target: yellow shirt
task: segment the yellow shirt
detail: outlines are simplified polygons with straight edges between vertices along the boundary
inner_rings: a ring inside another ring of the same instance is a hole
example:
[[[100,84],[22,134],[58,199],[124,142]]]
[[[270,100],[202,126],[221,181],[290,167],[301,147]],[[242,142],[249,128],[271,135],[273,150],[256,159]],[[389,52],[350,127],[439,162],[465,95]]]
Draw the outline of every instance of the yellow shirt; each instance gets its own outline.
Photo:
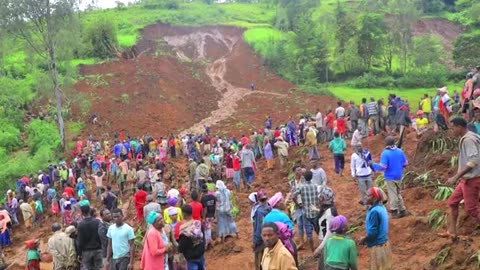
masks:
[[[420,104],[421,108],[424,113],[430,113],[431,111],[431,102],[430,98],[425,98],[421,100]]]
[[[416,121],[417,128],[422,129],[422,128],[426,128],[428,124],[429,123],[427,118],[425,117],[421,119],[420,118],[416,118],[415,123]]]
[[[165,224],[170,224],[172,221],[168,213],[168,208],[166,209],[164,209],[163,214]],[[177,221],[182,221],[183,219],[183,215],[181,209],[182,208],[176,207],[177,209]]]

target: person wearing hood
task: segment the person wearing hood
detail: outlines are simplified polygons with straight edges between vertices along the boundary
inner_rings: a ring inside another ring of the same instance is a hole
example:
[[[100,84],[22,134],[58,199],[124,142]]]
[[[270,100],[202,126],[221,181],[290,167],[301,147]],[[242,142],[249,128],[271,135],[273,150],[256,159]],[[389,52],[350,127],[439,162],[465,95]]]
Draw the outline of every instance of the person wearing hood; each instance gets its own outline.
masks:
[[[390,200],[390,211],[392,214],[393,218],[401,218],[407,215],[407,212],[401,192],[401,181],[403,177],[403,172],[408,163],[407,157],[403,151],[395,145],[395,141],[392,136],[388,136],[385,141],[386,142],[386,146],[381,155],[380,162],[372,164],[374,171],[384,171],[384,176],[387,188],[388,196]]]
[[[345,163],[345,158],[344,154],[346,149],[346,143],[344,139],[340,137],[340,133],[336,132],[334,134],[334,139],[330,142],[328,147],[329,147],[334,156],[335,172],[341,176],[343,176],[344,165]]]
[[[141,258],[141,269],[148,270],[161,270],[168,269],[168,253],[173,247],[171,243],[169,243],[168,238],[164,230],[165,224],[162,215],[154,211],[149,213],[146,217],[147,224],[150,226],[146,234]]]
[[[233,208],[231,200],[231,192],[225,185],[223,181],[219,180],[216,182],[216,186],[217,192],[216,190],[215,196],[217,200],[217,223],[218,221],[217,232],[218,236],[222,239],[222,242],[224,242],[226,236],[233,234],[237,234],[236,235],[238,239],[238,230],[234,220],[231,212]]]
[[[178,197],[170,197],[167,199],[167,203],[168,207],[163,210],[163,215],[164,221],[166,224],[170,224],[172,223],[172,219],[170,217],[171,210],[169,209],[176,209],[177,220],[180,221],[182,221],[183,220],[183,216],[181,208],[177,207],[178,201]]]

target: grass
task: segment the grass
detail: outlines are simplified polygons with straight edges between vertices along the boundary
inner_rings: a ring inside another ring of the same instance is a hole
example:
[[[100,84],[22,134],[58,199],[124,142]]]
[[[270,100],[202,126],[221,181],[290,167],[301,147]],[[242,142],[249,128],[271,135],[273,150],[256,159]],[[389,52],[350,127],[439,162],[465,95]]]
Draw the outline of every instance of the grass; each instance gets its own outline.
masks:
[[[402,98],[408,100],[412,108],[416,108],[416,104],[418,104],[424,94],[427,93],[430,95],[435,95],[435,87],[429,88],[418,88],[408,89],[392,88],[394,89],[377,88],[361,89],[353,88],[345,84],[340,83],[338,84],[333,84],[326,87],[332,94],[341,99],[348,100],[354,100],[358,105],[363,97],[367,98],[373,97],[377,99],[382,98],[386,99],[391,92]],[[455,83],[450,83],[446,85],[450,89],[450,93],[453,93],[453,90],[457,89],[458,92],[461,88],[461,84]]]
[[[286,37],[286,33],[283,32],[271,27],[258,27],[256,28],[249,29],[243,33],[244,39],[254,50],[262,55],[268,54],[268,50],[272,41],[277,41],[281,39]]]

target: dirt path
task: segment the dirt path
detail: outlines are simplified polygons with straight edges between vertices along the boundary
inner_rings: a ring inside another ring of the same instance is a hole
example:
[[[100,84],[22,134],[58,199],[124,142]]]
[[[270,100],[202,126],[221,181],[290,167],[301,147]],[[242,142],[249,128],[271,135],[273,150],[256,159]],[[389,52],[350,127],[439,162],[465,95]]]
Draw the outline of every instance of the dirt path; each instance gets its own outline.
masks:
[[[184,61],[199,61],[206,60],[207,56],[207,46],[214,46],[226,48],[226,53],[222,55],[217,59],[209,59],[214,61],[206,65],[205,72],[210,79],[212,84],[221,97],[218,101],[218,109],[211,112],[211,115],[181,132],[180,135],[202,133],[204,130],[204,126],[212,126],[232,116],[235,112],[239,102],[248,95],[255,94],[282,96],[284,95],[277,93],[262,91],[252,91],[248,88],[236,87],[225,79],[227,71],[227,63],[235,49],[240,37],[237,35],[231,35],[225,34],[216,29],[209,32],[199,29],[198,31],[185,35],[165,36],[164,39],[168,45],[173,47],[178,57]],[[186,55],[191,54],[193,48],[193,60]]]

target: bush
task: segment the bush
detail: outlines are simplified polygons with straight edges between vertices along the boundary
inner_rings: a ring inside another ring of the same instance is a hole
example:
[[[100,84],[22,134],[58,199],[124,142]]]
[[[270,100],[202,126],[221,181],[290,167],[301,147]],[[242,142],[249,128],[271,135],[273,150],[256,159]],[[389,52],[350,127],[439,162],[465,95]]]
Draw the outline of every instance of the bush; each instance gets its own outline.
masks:
[[[5,119],[0,119],[0,148],[2,148],[7,152],[11,152],[15,150],[21,145],[20,134],[20,130],[11,123]]]
[[[395,82],[393,78],[389,76],[375,75],[371,73],[365,73],[365,74],[355,79],[351,80],[348,84],[350,87],[357,88],[376,88],[381,87],[390,88],[394,86]]]
[[[434,69],[426,71],[411,71],[406,74],[401,78],[397,79],[396,84],[398,87],[405,88],[434,87],[440,87],[446,84],[447,80],[447,71],[443,68],[437,68],[439,69]]]
[[[33,155],[37,153],[40,148],[46,149],[44,148],[48,146],[50,150],[56,150],[60,145],[60,137],[55,123],[36,119],[29,123],[27,128],[28,140],[28,145],[30,149],[30,153]]]
[[[117,35],[117,31],[113,23],[105,19],[100,20],[89,25],[86,31],[85,37],[85,41],[89,46],[89,56],[103,59],[108,58],[114,56],[114,50],[118,45]]]

